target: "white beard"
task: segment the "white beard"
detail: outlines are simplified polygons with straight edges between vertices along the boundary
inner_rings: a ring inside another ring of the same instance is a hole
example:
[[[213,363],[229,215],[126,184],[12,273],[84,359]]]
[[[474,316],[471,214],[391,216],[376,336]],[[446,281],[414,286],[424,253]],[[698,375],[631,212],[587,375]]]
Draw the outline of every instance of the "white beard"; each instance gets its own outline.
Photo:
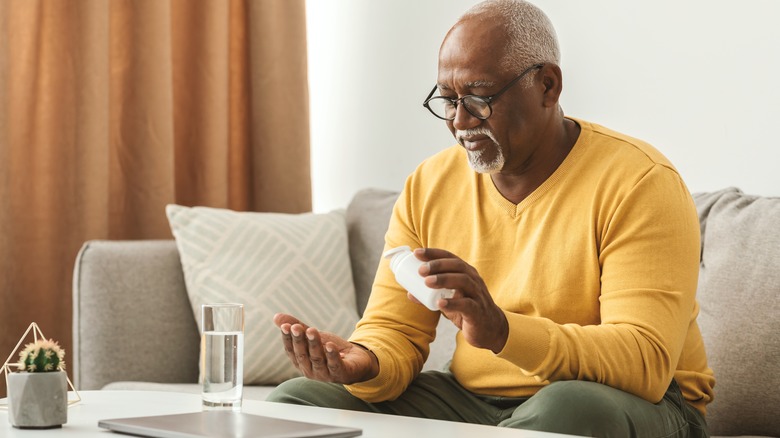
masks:
[[[476,151],[467,151],[467,155],[469,160],[469,165],[475,172],[489,174],[494,174],[499,172],[503,169],[505,162],[505,158],[501,149],[500,149],[496,143],[496,154],[492,160],[488,161],[483,158],[484,153],[487,152],[484,149]]]
[[[492,131],[482,128],[477,128],[464,131],[457,130],[455,136],[459,144],[463,145],[462,137],[474,135],[485,135],[490,138],[494,145],[495,155],[492,160],[488,161],[484,156],[488,149],[482,149],[475,151],[466,150],[470,167],[477,173],[493,174],[501,171],[505,164],[505,157],[501,148]]]

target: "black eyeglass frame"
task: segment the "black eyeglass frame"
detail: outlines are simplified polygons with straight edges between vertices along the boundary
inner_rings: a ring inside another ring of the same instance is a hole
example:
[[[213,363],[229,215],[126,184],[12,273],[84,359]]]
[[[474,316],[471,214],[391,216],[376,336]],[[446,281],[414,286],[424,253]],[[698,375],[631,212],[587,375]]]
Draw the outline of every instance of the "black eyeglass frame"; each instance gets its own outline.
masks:
[[[447,121],[452,121],[456,117],[448,118],[440,116],[431,108],[429,104],[432,100],[437,99],[445,100],[451,103],[457,111],[457,107],[464,99],[471,98],[475,98],[482,101],[486,104],[489,111],[488,115],[483,117],[472,112],[466,104],[464,108],[473,116],[481,120],[485,120],[492,115],[492,108],[491,103],[509,89],[528,73],[532,71],[543,67],[545,63],[539,63],[531,66],[524,71],[496,93],[490,96],[469,95],[465,95],[457,99],[454,99],[443,96],[433,96],[439,85],[435,85],[424,101],[423,106],[429,110],[435,117]]]

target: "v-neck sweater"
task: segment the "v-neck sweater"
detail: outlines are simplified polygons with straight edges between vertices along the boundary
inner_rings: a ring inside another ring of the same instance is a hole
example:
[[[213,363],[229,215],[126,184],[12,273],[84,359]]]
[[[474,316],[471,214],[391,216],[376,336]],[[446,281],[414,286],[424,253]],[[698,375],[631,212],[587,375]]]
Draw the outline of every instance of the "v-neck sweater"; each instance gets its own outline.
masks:
[[[699,309],[695,299],[699,266],[700,232],[696,210],[688,189],[671,163],[650,144],[576,118],[582,130],[571,151],[550,177],[517,205],[504,198],[488,175],[472,171],[463,147],[453,146],[424,161],[408,178],[394,207],[384,249],[400,246],[441,248],[451,252],[475,268],[509,322],[509,337],[499,354],[470,345],[459,331],[450,370],[461,386],[476,394],[513,397],[531,396],[549,382],[578,379],[603,383],[657,403],[675,377],[687,401],[703,413],[713,396],[714,376],[708,365],[696,319]],[[354,395],[372,403],[397,398],[422,369],[440,314],[408,300],[405,290],[396,282],[386,259],[381,261],[365,313],[350,340],[371,349],[380,361],[379,376],[346,388]]]

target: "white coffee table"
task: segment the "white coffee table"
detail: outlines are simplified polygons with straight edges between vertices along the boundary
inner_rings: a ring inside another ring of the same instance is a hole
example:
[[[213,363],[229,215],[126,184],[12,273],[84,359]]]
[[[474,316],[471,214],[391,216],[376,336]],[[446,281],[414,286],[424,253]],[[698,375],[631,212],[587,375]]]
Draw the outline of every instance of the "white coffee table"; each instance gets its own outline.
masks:
[[[497,438],[508,437],[522,437],[535,438],[560,437],[564,435],[433,420],[282,404],[245,399],[242,410],[247,413],[286,419],[358,428],[363,429],[363,437],[370,438],[424,437],[429,438],[470,438],[488,436]],[[145,391],[80,391],[81,402],[69,408],[68,421],[61,429],[45,430],[23,430],[10,427],[7,411],[0,410],[0,437],[19,438],[93,437],[107,438],[124,436],[98,428],[97,423],[101,419],[194,412],[201,410],[201,400],[199,395],[184,393]]]

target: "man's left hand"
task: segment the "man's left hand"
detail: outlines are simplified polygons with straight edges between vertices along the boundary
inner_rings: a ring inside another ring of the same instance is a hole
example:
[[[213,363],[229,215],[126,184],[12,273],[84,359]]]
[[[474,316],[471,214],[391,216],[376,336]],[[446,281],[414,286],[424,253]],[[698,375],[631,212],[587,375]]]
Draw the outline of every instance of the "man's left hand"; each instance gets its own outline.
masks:
[[[426,285],[432,288],[451,289],[455,291],[453,298],[438,300],[439,310],[459,328],[467,342],[476,347],[489,349],[496,353],[500,352],[506,343],[509,331],[505,314],[494,302],[483,280],[475,268],[446,250],[433,248],[419,248],[413,252],[417,258],[428,263],[421,266],[419,273],[424,276]]]

